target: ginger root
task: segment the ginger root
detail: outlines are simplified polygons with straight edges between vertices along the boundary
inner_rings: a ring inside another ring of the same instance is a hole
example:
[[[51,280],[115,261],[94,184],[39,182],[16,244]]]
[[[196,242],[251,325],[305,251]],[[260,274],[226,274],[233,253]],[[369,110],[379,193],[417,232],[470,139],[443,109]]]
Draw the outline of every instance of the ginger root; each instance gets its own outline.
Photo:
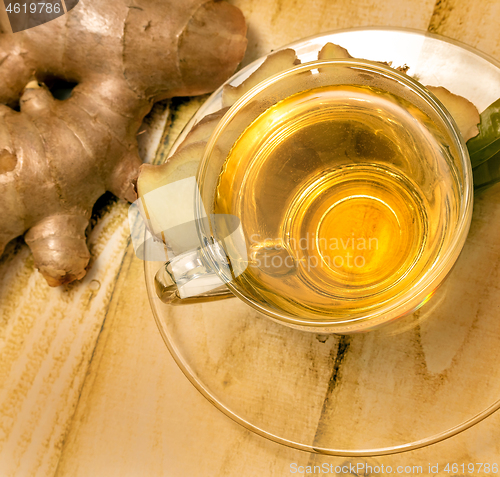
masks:
[[[139,156],[136,136],[143,119],[155,102],[175,96],[196,95],[212,91],[231,75],[242,58],[246,47],[246,24],[240,10],[222,0],[80,0],[79,5],[65,15],[40,26],[15,34],[4,33],[0,35],[0,104],[0,192],[3,204],[0,208],[0,255],[9,241],[27,231],[25,238],[33,253],[35,264],[52,287],[83,278],[90,258],[85,233],[94,203],[106,190],[132,202],[136,197],[134,185],[142,161]],[[63,101],[56,100],[42,82],[58,78],[77,84],[69,98]],[[20,106],[19,113],[11,108]]]

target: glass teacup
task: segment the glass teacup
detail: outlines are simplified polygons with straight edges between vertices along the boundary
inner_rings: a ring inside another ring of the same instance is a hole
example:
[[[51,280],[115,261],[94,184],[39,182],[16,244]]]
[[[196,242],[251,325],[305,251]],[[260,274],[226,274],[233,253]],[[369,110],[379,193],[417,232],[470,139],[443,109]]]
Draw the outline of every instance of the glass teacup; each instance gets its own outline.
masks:
[[[430,298],[456,261],[465,241],[472,215],[472,177],[467,150],[451,116],[435,97],[415,80],[387,66],[363,60],[328,60],[302,64],[260,83],[236,103],[222,118],[206,147],[196,178],[197,187],[187,188],[188,199],[176,195],[172,200],[193,204],[193,225],[165,235],[168,241],[181,243],[157,277],[157,291],[166,302],[176,303],[232,294],[279,323],[314,332],[352,333],[367,330],[412,312]]]

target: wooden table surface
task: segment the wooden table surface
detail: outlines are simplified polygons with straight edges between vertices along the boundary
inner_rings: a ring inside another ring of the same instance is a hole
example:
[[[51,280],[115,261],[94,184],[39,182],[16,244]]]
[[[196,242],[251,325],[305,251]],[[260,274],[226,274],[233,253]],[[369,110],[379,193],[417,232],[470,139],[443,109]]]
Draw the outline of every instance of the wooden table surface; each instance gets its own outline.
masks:
[[[0,476],[112,477],[285,476],[290,474],[290,464],[304,465],[339,464],[358,460],[314,455],[275,444],[247,431],[221,413],[194,389],[171,358],[156,327],[147,299],[142,262],[136,258],[130,244],[126,204],[109,198],[104,200],[89,240],[93,257],[92,267],[83,282],[51,290],[34,270],[31,255],[21,239],[10,244],[0,263]],[[356,2],[349,0],[234,0],[247,17],[249,45],[244,64],[294,40],[321,32],[356,26],[398,26],[430,31],[460,40],[500,59],[500,0],[363,0]],[[457,437],[431,447],[400,455],[375,458],[374,462],[386,465],[424,465],[423,475],[435,475],[427,470],[427,463],[464,462],[500,462],[500,417],[498,413]],[[162,150],[166,152],[190,117],[202,103],[203,97],[187,101],[173,100],[169,109],[163,104],[155,109],[155,120],[142,147],[148,161],[155,157],[157,140],[161,138]],[[439,475],[454,475],[444,472],[442,466]]]

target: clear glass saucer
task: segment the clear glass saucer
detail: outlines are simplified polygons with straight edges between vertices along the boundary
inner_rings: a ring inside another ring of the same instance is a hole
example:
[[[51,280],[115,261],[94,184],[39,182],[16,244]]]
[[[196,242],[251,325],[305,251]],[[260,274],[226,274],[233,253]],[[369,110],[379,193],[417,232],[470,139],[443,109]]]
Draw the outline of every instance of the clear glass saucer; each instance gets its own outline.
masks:
[[[153,312],[161,334],[174,358],[193,385],[211,402],[231,418],[253,432],[279,443],[305,451],[338,456],[373,456],[399,453],[430,445],[460,433],[489,416],[500,407],[500,243],[497,238],[500,224],[500,184],[476,194],[472,226],[464,250],[449,277],[431,300],[414,314],[378,330],[352,336],[320,335],[291,329],[267,319],[237,299],[182,306],[166,306],[156,296],[153,280],[161,262],[145,262],[146,283]],[[295,49],[303,62],[314,60],[320,47],[331,41],[348,49],[352,56],[379,61],[392,61],[393,66],[409,65],[408,73],[426,85],[443,86],[473,102],[481,111],[500,97],[500,63],[465,45],[434,35],[403,29],[362,28],[333,32],[298,41],[288,46]],[[177,140],[171,154],[198,120],[221,107],[220,88],[203,105]],[[263,57],[237,73],[228,82],[238,84],[261,64]]]

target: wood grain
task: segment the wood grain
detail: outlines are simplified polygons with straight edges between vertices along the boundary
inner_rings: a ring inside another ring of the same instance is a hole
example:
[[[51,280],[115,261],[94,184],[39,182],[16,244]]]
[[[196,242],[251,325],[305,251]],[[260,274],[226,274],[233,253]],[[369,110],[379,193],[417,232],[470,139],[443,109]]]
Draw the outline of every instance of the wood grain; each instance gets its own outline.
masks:
[[[296,451],[263,439],[231,421],[203,398],[182,374],[165,347],[156,328],[146,296],[142,266],[127,243],[126,205],[118,202],[99,221],[90,239],[96,259],[88,276],[81,284],[58,290],[49,289],[34,271],[29,252],[20,240],[11,244],[0,266],[0,476],[119,477],[283,476],[290,474],[290,464],[309,465],[356,463],[361,459],[333,458]],[[249,45],[244,64],[296,39],[334,29],[368,25],[403,26],[436,32],[461,40],[500,58],[500,37],[496,34],[500,5],[494,0],[471,3],[466,0],[415,0],[359,1],[235,0],[249,22]],[[498,205],[498,197],[492,198],[489,192],[476,207],[476,225],[471,234],[469,251],[476,264],[443,292],[450,297],[450,312],[439,321],[421,319],[406,323],[421,348],[414,360],[429,373],[430,381],[440,379],[457,361],[484,350],[466,346],[470,331],[479,332],[475,315],[487,316],[484,326],[494,328],[498,314],[498,246],[491,219],[500,220],[498,207],[481,206],[482,201]],[[443,443],[411,453],[367,460],[372,464],[424,466],[423,475],[432,475],[426,468],[429,462],[440,464],[441,476],[446,462],[491,462],[500,458],[499,414],[463,434]],[[319,407],[316,422],[303,422],[318,444],[331,437],[332,427],[327,424],[334,414],[333,404],[340,388],[332,384],[353,385],[339,375],[346,369],[356,369],[355,355],[359,340],[335,339],[316,355],[316,363],[330,372],[314,405]],[[163,145],[156,157],[161,162],[183,127],[204,99],[174,101],[172,123],[167,129],[157,127],[168,119],[164,109],[148,128]],[[189,324],[227,310],[240,313],[237,302],[219,307],[213,305],[176,311],[180,320],[185,313],[187,332]],[[438,392],[437,415],[441,407],[459,410],[461,400],[474,400],[474,391],[460,396]],[[390,336],[381,332],[365,339],[365,350],[376,350]],[[451,322],[456,334],[445,346],[436,337],[446,333]],[[156,154],[156,145],[146,140],[141,146],[150,159]],[[198,339],[228,340],[213,327],[210,333]],[[453,306],[465,293],[471,296],[470,307]],[[229,365],[221,356],[211,356],[212,362]],[[480,287],[487,269],[489,287]],[[238,372],[251,371],[250,363],[244,363]],[[343,416],[345,426],[349,426],[348,416]],[[293,401],[286,412],[293,412]],[[307,472],[298,475],[318,475]]]
[[[429,31],[450,37],[477,48],[498,59],[500,56],[500,44],[495,25],[497,24],[500,17],[500,3],[495,0],[482,0],[478,2],[470,2],[463,0],[437,0],[429,25]]]
[[[94,229],[89,240],[94,259],[92,268],[81,283],[63,288],[51,289],[34,269],[31,254],[25,245],[18,242],[11,245],[1,264],[0,299],[2,304],[0,327],[0,467],[2,476],[25,475],[53,475],[64,437],[72,417],[114,286],[114,282],[128,238],[128,228],[125,221],[127,210],[126,203],[118,203],[110,210]]]
[[[89,272],[81,282],[55,289],[48,287],[45,281],[35,269],[30,251],[21,239],[11,242],[0,261],[0,473],[1,477],[38,475],[51,476],[55,471],[64,439],[75,410],[87,371],[115,286],[115,281],[130,237],[127,218],[128,204],[106,195],[100,201],[92,220],[93,228],[87,241],[92,255]],[[163,103],[155,107],[144,126],[147,131],[141,139],[141,152],[146,160],[154,158],[168,119],[168,105]]]
[[[310,465],[357,463],[363,460],[309,455],[267,441],[235,425],[205,401],[181,374],[159,340],[145,298],[132,290],[143,287],[140,266],[134,258],[130,258],[130,267],[124,269],[114,298],[122,305],[106,322],[84,390],[56,476],[117,475],[222,476],[289,475],[291,463]],[[396,344],[401,351],[418,349],[413,360],[404,361],[412,368],[397,375],[410,376],[417,369],[426,370],[428,386],[436,386],[436,406],[427,409],[438,420],[444,409],[460,413],[462,404],[475,399],[473,387],[458,396],[438,383],[450,372],[455,372],[480,349],[464,345],[472,329],[477,328],[476,316],[486,314],[485,326],[496,326],[497,298],[498,250],[495,241],[493,217],[497,217],[500,198],[497,190],[496,196],[479,199],[475,214],[476,219],[462,263],[474,263],[465,269],[458,263],[456,276],[440,291],[450,305],[440,320],[428,320],[426,315],[433,312],[431,306],[414,320],[402,321],[399,326],[407,332]],[[282,412],[310,432],[317,446],[336,437],[362,442],[361,425],[380,426],[397,437],[418,435],[418,422],[392,423],[380,422],[368,413],[360,414],[359,402],[373,406],[373,396],[356,397],[350,414],[335,415],[335,404],[348,397],[344,388],[361,386],[354,377],[374,381],[367,369],[387,369],[383,354],[384,346],[394,346],[394,333],[400,333],[394,329],[359,338],[334,339],[315,355],[314,369],[330,373],[322,381],[317,401],[310,404],[319,410],[315,421],[305,422],[290,402],[294,398],[292,389],[272,388],[289,396]],[[303,36],[340,27],[383,24],[425,29],[437,14],[433,3],[350,4],[279,2],[236,2],[244,11],[250,23],[250,43],[246,63],[270,50]],[[241,411],[252,411],[270,426],[284,421],[283,414],[274,416],[265,411],[264,396],[248,399],[238,389],[238,377],[246,378],[256,370],[250,363],[261,358],[265,362],[271,356],[258,356],[258,338],[273,340],[272,326],[254,322],[248,342],[254,345],[235,365],[234,357],[243,352],[237,348],[245,335],[245,307],[236,301],[171,309],[170,319],[176,322],[176,332],[193,341],[193,349],[199,349],[199,369],[216,368],[223,378],[219,383],[227,388],[213,390],[240,397]],[[410,453],[366,460],[373,465],[423,465],[423,475],[429,475],[428,463],[440,463],[441,475],[447,462],[490,461],[500,454],[496,428],[500,422],[499,415],[449,441]],[[398,401],[396,393],[389,388],[382,393],[389,407],[408,405],[408,401]],[[441,338],[448,328],[457,334],[444,345]],[[475,297],[464,307],[460,298],[468,294]],[[367,357],[375,361],[371,368],[362,369]],[[412,383],[409,376],[405,391],[411,395]],[[471,369],[466,372],[470,380],[475,377],[476,370]],[[224,318],[231,315],[238,317],[239,323]],[[295,385],[296,400],[301,401],[300,391]],[[394,362],[390,368],[395,369],[403,363]],[[304,382],[304,391],[313,387]],[[174,119],[172,127],[181,130]],[[126,303],[131,312],[123,311]],[[476,404],[482,410],[483,401]]]
[[[320,33],[338,29],[365,26],[378,26],[409,27],[422,30],[427,29],[434,7],[434,0],[421,0],[417,1],[407,0],[399,1],[393,0],[382,2],[377,0],[345,1],[317,0],[306,1],[294,0],[273,0],[262,2],[255,0],[236,0],[232,2],[244,12],[248,25],[248,49],[243,62],[243,66],[275,49],[281,47],[293,41]]]

